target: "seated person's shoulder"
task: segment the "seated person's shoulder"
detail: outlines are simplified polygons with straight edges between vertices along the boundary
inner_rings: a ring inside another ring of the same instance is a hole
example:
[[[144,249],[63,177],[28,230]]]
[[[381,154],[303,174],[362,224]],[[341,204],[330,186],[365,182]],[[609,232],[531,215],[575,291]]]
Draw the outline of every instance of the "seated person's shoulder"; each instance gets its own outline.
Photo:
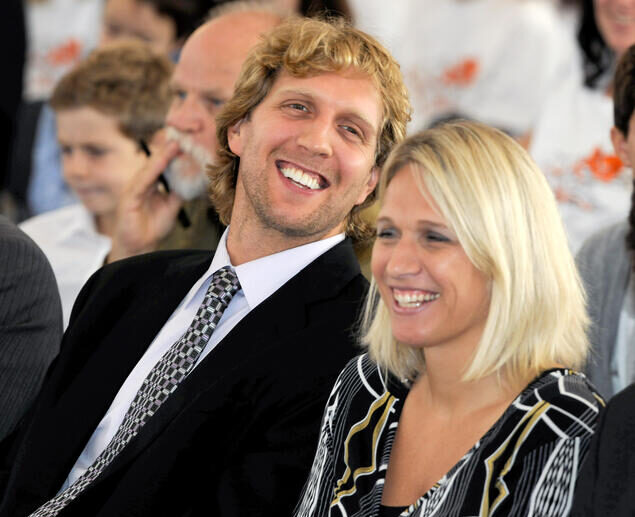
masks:
[[[29,236],[17,226],[4,217],[0,215],[0,245],[2,248],[3,266],[6,270],[12,264],[17,265],[17,262],[23,260],[24,255],[27,254],[31,256],[40,258],[42,262],[46,262],[46,258],[41,250]],[[9,263],[6,261],[13,261]]]
[[[533,392],[529,394],[530,399],[538,406],[546,404],[550,414],[564,424],[566,421],[573,422],[577,420],[590,424],[595,422],[600,409],[605,405],[604,400],[588,380],[584,374],[568,369],[555,369],[544,373],[536,383]]]
[[[373,398],[379,398],[388,392],[396,392],[399,394],[406,390],[405,386],[401,386],[397,387],[399,381],[389,374],[386,370],[382,368],[369,357],[368,353],[364,353],[351,359],[341,372],[334,386],[334,392],[338,391],[346,393],[349,396],[360,396],[366,399],[369,395]]]
[[[616,424],[620,426],[628,428],[630,433],[635,423],[635,383],[630,385],[612,397],[608,403],[605,412],[605,424],[611,425]]]
[[[94,274],[108,280],[115,276],[119,278],[123,276],[129,277],[131,283],[138,283],[144,281],[149,277],[160,279],[163,277],[156,275],[177,274],[181,271],[204,266],[209,266],[213,255],[213,251],[203,250],[164,250],[134,256],[107,264]]]
[[[593,267],[594,264],[599,263],[605,266],[607,258],[616,253],[617,250],[625,249],[625,240],[628,229],[628,224],[624,221],[599,230],[586,240],[581,248],[576,255],[576,259],[578,266],[589,267]]]

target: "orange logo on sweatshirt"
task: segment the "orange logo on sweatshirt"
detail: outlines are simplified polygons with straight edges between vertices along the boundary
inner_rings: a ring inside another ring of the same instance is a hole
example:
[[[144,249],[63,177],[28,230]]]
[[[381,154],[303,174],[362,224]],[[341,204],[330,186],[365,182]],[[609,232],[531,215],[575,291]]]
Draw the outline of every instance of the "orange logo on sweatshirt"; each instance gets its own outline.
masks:
[[[574,172],[579,174],[583,168],[588,168],[595,177],[605,182],[610,182],[619,174],[623,166],[623,164],[619,157],[615,155],[603,153],[599,148],[596,148],[588,157],[581,160],[574,168]]]
[[[65,43],[51,50],[47,55],[47,59],[53,64],[58,65],[71,64],[75,62],[80,58],[81,52],[81,43],[72,38]]]
[[[448,68],[442,73],[442,81],[446,84],[464,87],[470,85],[475,81],[479,71],[480,66],[478,60],[474,58],[468,58]]]

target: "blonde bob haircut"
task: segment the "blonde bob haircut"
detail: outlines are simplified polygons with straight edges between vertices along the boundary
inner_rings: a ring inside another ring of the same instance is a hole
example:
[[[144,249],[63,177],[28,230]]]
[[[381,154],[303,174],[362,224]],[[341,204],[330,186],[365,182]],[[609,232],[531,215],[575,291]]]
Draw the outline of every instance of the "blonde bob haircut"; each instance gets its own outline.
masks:
[[[381,122],[374,165],[381,167],[393,145],[404,138],[411,110],[407,92],[399,66],[386,49],[371,36],[353,27],[343,19],[324,20],[294,17],[287,20],[264,36],[262,41],[251,51],[243,66],[235,87],[234,94],[217,117],[218,157],[216,163],[208,167],[210,182],[210,197],[223,222],[227,225],[230,221],[238,172],[239,158],[229,149],[228,132],[233,125],[250,115],[251,111],[266,97],[282,70],[295,77],[308,77],[324,73],[352,70],[370,78],[376,87],[383,105]],[[362,205],[353,207],[347,219],[346,233],[358,243],[369,240],[373,235],[373,227],[360,217],[359,212],[374,201],[375,196],[373,192]]]
[[[392,179],[399,170],[409,165],[422,193],[426,192],[457,238],[473,265],[490,279],[491,299],[484,332],[463,377],[464,381],[476,380],[493,373],[503,374],[510,380],[529,380],[543,371],[558,365],[579,369],[583,364],[589,347],[586,332],[588,324],[584,293],[556,206],[554,196],[543,175],[522,147],[500,131],[476,122],[454,121],[411,136],[393,150],[384,168],[379,188],[380,203]],[[374,360],[399,378],[413,380],[425,370],[424,350],[396,342],[392,334],[389,314],[373,279],[362,323],[362,340]]]

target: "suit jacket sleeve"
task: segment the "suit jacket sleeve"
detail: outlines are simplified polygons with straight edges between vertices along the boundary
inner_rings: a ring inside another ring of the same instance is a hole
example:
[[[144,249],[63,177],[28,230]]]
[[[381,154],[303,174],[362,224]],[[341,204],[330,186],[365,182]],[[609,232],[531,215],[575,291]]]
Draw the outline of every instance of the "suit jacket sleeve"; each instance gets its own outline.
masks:
[[[578,481],[571,516],[576,517],[606,516],[617,517],[635,516],[635,492],[632,487],[635,482],[635,439],[632,434],[635,423],[635,385],[631,385],[613,397],[602,414],[586,460],[582,468]]]
[[[10,433],[36,396],[48,367],[58,352],[62,334],[62,317],[60,300],[53,272],[45,256],[32,240],[5,219],[0,218],[0,416],[0,441]]]

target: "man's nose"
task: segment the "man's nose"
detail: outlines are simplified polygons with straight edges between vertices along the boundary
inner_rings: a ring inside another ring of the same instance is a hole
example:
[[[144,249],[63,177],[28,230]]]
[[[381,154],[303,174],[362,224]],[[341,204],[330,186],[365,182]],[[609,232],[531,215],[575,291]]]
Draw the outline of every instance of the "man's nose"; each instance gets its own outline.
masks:
[[[331,142],[333,127],[329,120],[320,118],[316,118],[305,122],[297,138],[297,144],[306,149],[311,153],[327,157],[332,155],[332,144]]]

